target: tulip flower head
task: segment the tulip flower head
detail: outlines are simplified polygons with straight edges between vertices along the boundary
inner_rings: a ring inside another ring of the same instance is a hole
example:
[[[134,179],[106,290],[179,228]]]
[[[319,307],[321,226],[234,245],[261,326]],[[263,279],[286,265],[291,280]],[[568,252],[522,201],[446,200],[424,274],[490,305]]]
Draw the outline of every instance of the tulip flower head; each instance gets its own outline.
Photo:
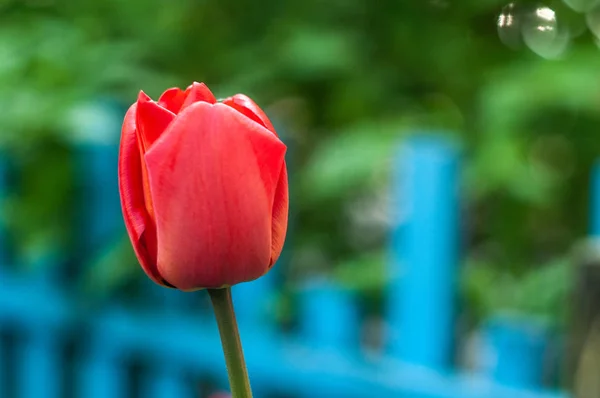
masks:
[[[119,159],[119,186],[122,209],[126,227],[137,257],[145,273],[156,283],[186,291],[227,286],[255,279],[265,274],[277,260],[281,252],[286,234],[288,213],[288,180],[284,157],[286,149],[264,112],[247,96],[239,94],[218,102],[206,85],[195,82],[185,90],[174,88],[166,90],[156,102],[142,92],[126,114],[122,130]]]

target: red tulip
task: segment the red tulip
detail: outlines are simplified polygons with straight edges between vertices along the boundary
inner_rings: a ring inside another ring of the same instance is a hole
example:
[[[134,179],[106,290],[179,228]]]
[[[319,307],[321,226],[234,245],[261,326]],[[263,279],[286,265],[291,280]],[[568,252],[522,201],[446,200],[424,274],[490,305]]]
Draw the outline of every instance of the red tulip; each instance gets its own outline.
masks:
[[[288,211],[288,182],[284,157],[286,149],[264,112],[247,96],[239,94],[218,102],[205,84],[194,83],[184,91],[174,88],[165,91],[156,103],[141,91],[136,103],[129,108],[123,124],[119,160],[119,188],[125,224],[139,262],[147,275],[156,283],[186,291],[227,286],[256,279],[266,273],[280,256],[286,234]]]

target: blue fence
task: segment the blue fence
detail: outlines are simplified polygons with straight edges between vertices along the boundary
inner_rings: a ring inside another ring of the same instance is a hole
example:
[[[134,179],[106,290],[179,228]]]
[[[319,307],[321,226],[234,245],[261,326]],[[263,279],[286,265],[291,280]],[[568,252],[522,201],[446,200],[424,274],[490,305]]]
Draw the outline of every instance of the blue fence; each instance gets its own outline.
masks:
[[[278,283],[276,270],[260,280],[233,288],[249,370],[256,397],[378,398],[393,397],[425,398],[566,397],[561,393],[542,390],[541,381],[544,336],[541,332],[514,322],[501,322],[488,329],[491,343],[485,372],[471,375],[454,369],[457,275],[460,252],[459,231],[460,151],[440,137],[422,137],[409,140],[399,148],[394,179],[395,223],[390,235],[389,284],[386,296],[387,345],[381,354],[368,355],[359,348],[361,318],[354,294],[323,279],[309,284],[299,293],[299,329],[293,333],[282,331],[275,322],[272,306]],[[131,308],[115,303],[91,309],[74,298],[75,294],[50,273],[37,276],[16,274],[6,267],[0,268],[0,333],[4,333],[0,343],[0,394],[8,398],[135,398],[202,397],[201,384],[205,381],[215,386],[228,386],[216,324],[201,294],[187,294],[157,287],[148,282],[145,303]],[[122,232],[116,180],[116,143],[88,143],[78,145],[86,224],[81,225],[82,246],[90,254]],[[0,168],[0,193],[6,193],[5,168]]]

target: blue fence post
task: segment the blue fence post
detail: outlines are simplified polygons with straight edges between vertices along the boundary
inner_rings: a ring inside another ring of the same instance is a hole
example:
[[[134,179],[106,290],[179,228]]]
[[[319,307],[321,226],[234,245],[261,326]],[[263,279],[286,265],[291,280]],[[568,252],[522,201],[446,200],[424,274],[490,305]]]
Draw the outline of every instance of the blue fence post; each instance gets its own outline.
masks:
[[[37,330],[26,336],[28,338],[21,347],[19,358],[18,385],[17,384],[18,393],[21,398],[37,398],[41,397],[58,398],[62,396],[60,384],[63,366],[58,345],[58,340],[56,335],[52,331],[46,330]]]
[[[125,378],[125,368],[118,348],[111,343],[112,336],[95,336],[96,340],[93,343],[82,362],[77,368],[79,372],[77,398],[125,398],[127,390],[127,382]]]
[[[274,269],[262,277],[256,280],[236,285],[232,287],[232,295],[240,328],[253,328],[258,326],[262,329],[268,329],[272,327],[274,323],[275,311],[275,283],[278,276]]]
[[[120,134],[124,111],[118,104],[110,100],[104,101],[100,100],[82,104],[75,113],[72,122],[73,137],[72,142],[76,161],[78,189],[81,195],[75,236],[78,246],[77,260],[79,264],[92,260],[117,241],[119,234],[125,232],[122,219],[118,188],[118,161]],[[95,332],[88,348],[89,352],[79,367],[80,375],[80,382],[78,386],[78,397],[94,398],[113,397],[117,398],[125,393],[126,385],[122,379],[123,369],[111,343],[101,333]]]
[[[302,289],[300,299],[300,316],[302,336],[306,343],[313,348],[338,349],[342,352],[350,354],[357,353],[359,344],[359,318],[356,303],[350,291],[325,281],[312,281]]]
[[[391,279],[388,295],[387,309],[390,328],[389,347],[391,355],[408,362],[439,370],[446,370],[451,366],[454,332],[457,269],[458,261],[459,151],[451,142],[441,136],[427,135],[413,137],[403,144],[396,162],[396,172],[393,184],[393,202],[398,204],[398,220],[392,232],[391,243],[392,258],[390,263]]]
[[[163,398],[167,397],[188,398],[193,398],[193,391],[187,383],[181,368],[177,364],[168,361],[151,369],[143,384],[143,391],[141,396],[145,398]]]
[[[485,352],[487,356],[484,363],[486,372],[499,384],[522,389],[533,389],[541,387],[544,364],[547,358],[549,338],[549,330],[548,325],[529,318],[521,319],[516,316],[505,315],[496,317],[488,321],[484,328]]]
[[[277,280],[279,276],[277,268],[270,270],[267,274],[256,280],[249,282],[239,284],[232,287],[232,294],[241,336],[243,343],[245,338],[253,337],[257,339],[255,344],[261,345],[271,341],[271,337],[276,333],[276,292],[275,288]],[[254,396],[259,397],[267,397],[268,392],[264,384],[256,383],[252,385]],[[253,355],[257,355],[256,347],[246,346],[245,351],[247,359]],[[254,370],[250,365],[248,369],[250,378],[252,379]]]
[[[78,168],[78,180],[82,197],[79,221],[77,228],[81,254],[87,259],[94,255],[98,254],[100,250],[106,250],[107,245],[115,242],[119,233],[124,231],[119,198],[117,172],[121,124],[123,119],[124,111],[118,104],[108,101],[100,101],[83,105],[77,114],[79,118],[73,121],[75,138],[73,139]]]
[[[9,354],[7,349],[7,345],[4,338],[0,338],[0,396],[6,396],[9,394],[8,387],[6,384],[8,377],[8,371],[9,367],[8,360],[8,356]],[[1,331],[3,325],[0,323],[0,329]]]
[[[154,306],[161,308],[168,312],[185,312],[185,309],[189,307],[195,296],[187,292],[183,292],[179,290],[157,285],[149,279],[145,277],[144,284],[146,292],[151,299]]]
[[[592,170],[591,183],[591,193],[590,197],[591,203],[590,209],[591,213],[591,237],[600,237],[600,160],[595,165]]]

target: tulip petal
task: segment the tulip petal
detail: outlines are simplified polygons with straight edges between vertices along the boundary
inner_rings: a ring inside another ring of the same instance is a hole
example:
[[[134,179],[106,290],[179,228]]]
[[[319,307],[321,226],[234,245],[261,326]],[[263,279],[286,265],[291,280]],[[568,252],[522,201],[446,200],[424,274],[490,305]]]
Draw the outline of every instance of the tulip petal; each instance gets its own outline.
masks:
[[[237,110],[246,116],[262,125],[274,134],[278,135],[269,119],[259,106],[250,98],[243,94],[237,94],[222,101],[225,104]]]
[[[282,167],[274,198],[272,213],[271,257],[270,266],[273,266],[278,259],[282,251],[287,231],[288,220],[289,200],[287,168],[284,162]]]
[[[141,96],[142,92],[138,101],[136,122],[137,130],[142,146],[144,154],[160,136],[175,118],[175,114],[156,103]]]
[[[146,274],[155,282],[162,285],[167,285],[161,277],[156,266],[156,256],[151,254],[156,251],[155,234],[152,230],[152,225],[147,214],[142,186],[142,162],[139,150],[136,129],[136,114],[138,105],[134,104],[129,109],[125,117],[122,130],[119,159],[118,177],[121,203],[125,224],[137,258]]]
[[[138,98],[136,116],[136,130],[140,154],[144,154],[151,146],[162,134],[175,117],[173,113],[154,102],[142,91]],[[145,206],[148,214],[153,221],[154,214],[147,174],[145,164],[142,164],[142,178]]]
[[[255,279],[264,274],[270,266],[272,254],[272,226],[273,204],[284,163],[285,145],[269,131],[227,105],[197,102],[182,111],[145,156],[155,213],[158,240],[157,263],[160,274],[180,290],[193,290],[234,284]]]
[[[195,82],[186,89],[185,93],[187,96],[182,106],[181,107],[180,112],[193,103],[202,101],[212,104],[216,103],[217,101],[213,94],[210,90],[204,83],[199,83]]]
[[[138,102],[143,101],[151,101],[151,98],[146,94],[142,91],[140,91],[140,93],[138,95]]]
[[[159,105],[175,114],[177,114],[180,110],[182,105],[186,98],[186,95],[184,91],[176,87],[167,90],[162,94],[158,101]]]

